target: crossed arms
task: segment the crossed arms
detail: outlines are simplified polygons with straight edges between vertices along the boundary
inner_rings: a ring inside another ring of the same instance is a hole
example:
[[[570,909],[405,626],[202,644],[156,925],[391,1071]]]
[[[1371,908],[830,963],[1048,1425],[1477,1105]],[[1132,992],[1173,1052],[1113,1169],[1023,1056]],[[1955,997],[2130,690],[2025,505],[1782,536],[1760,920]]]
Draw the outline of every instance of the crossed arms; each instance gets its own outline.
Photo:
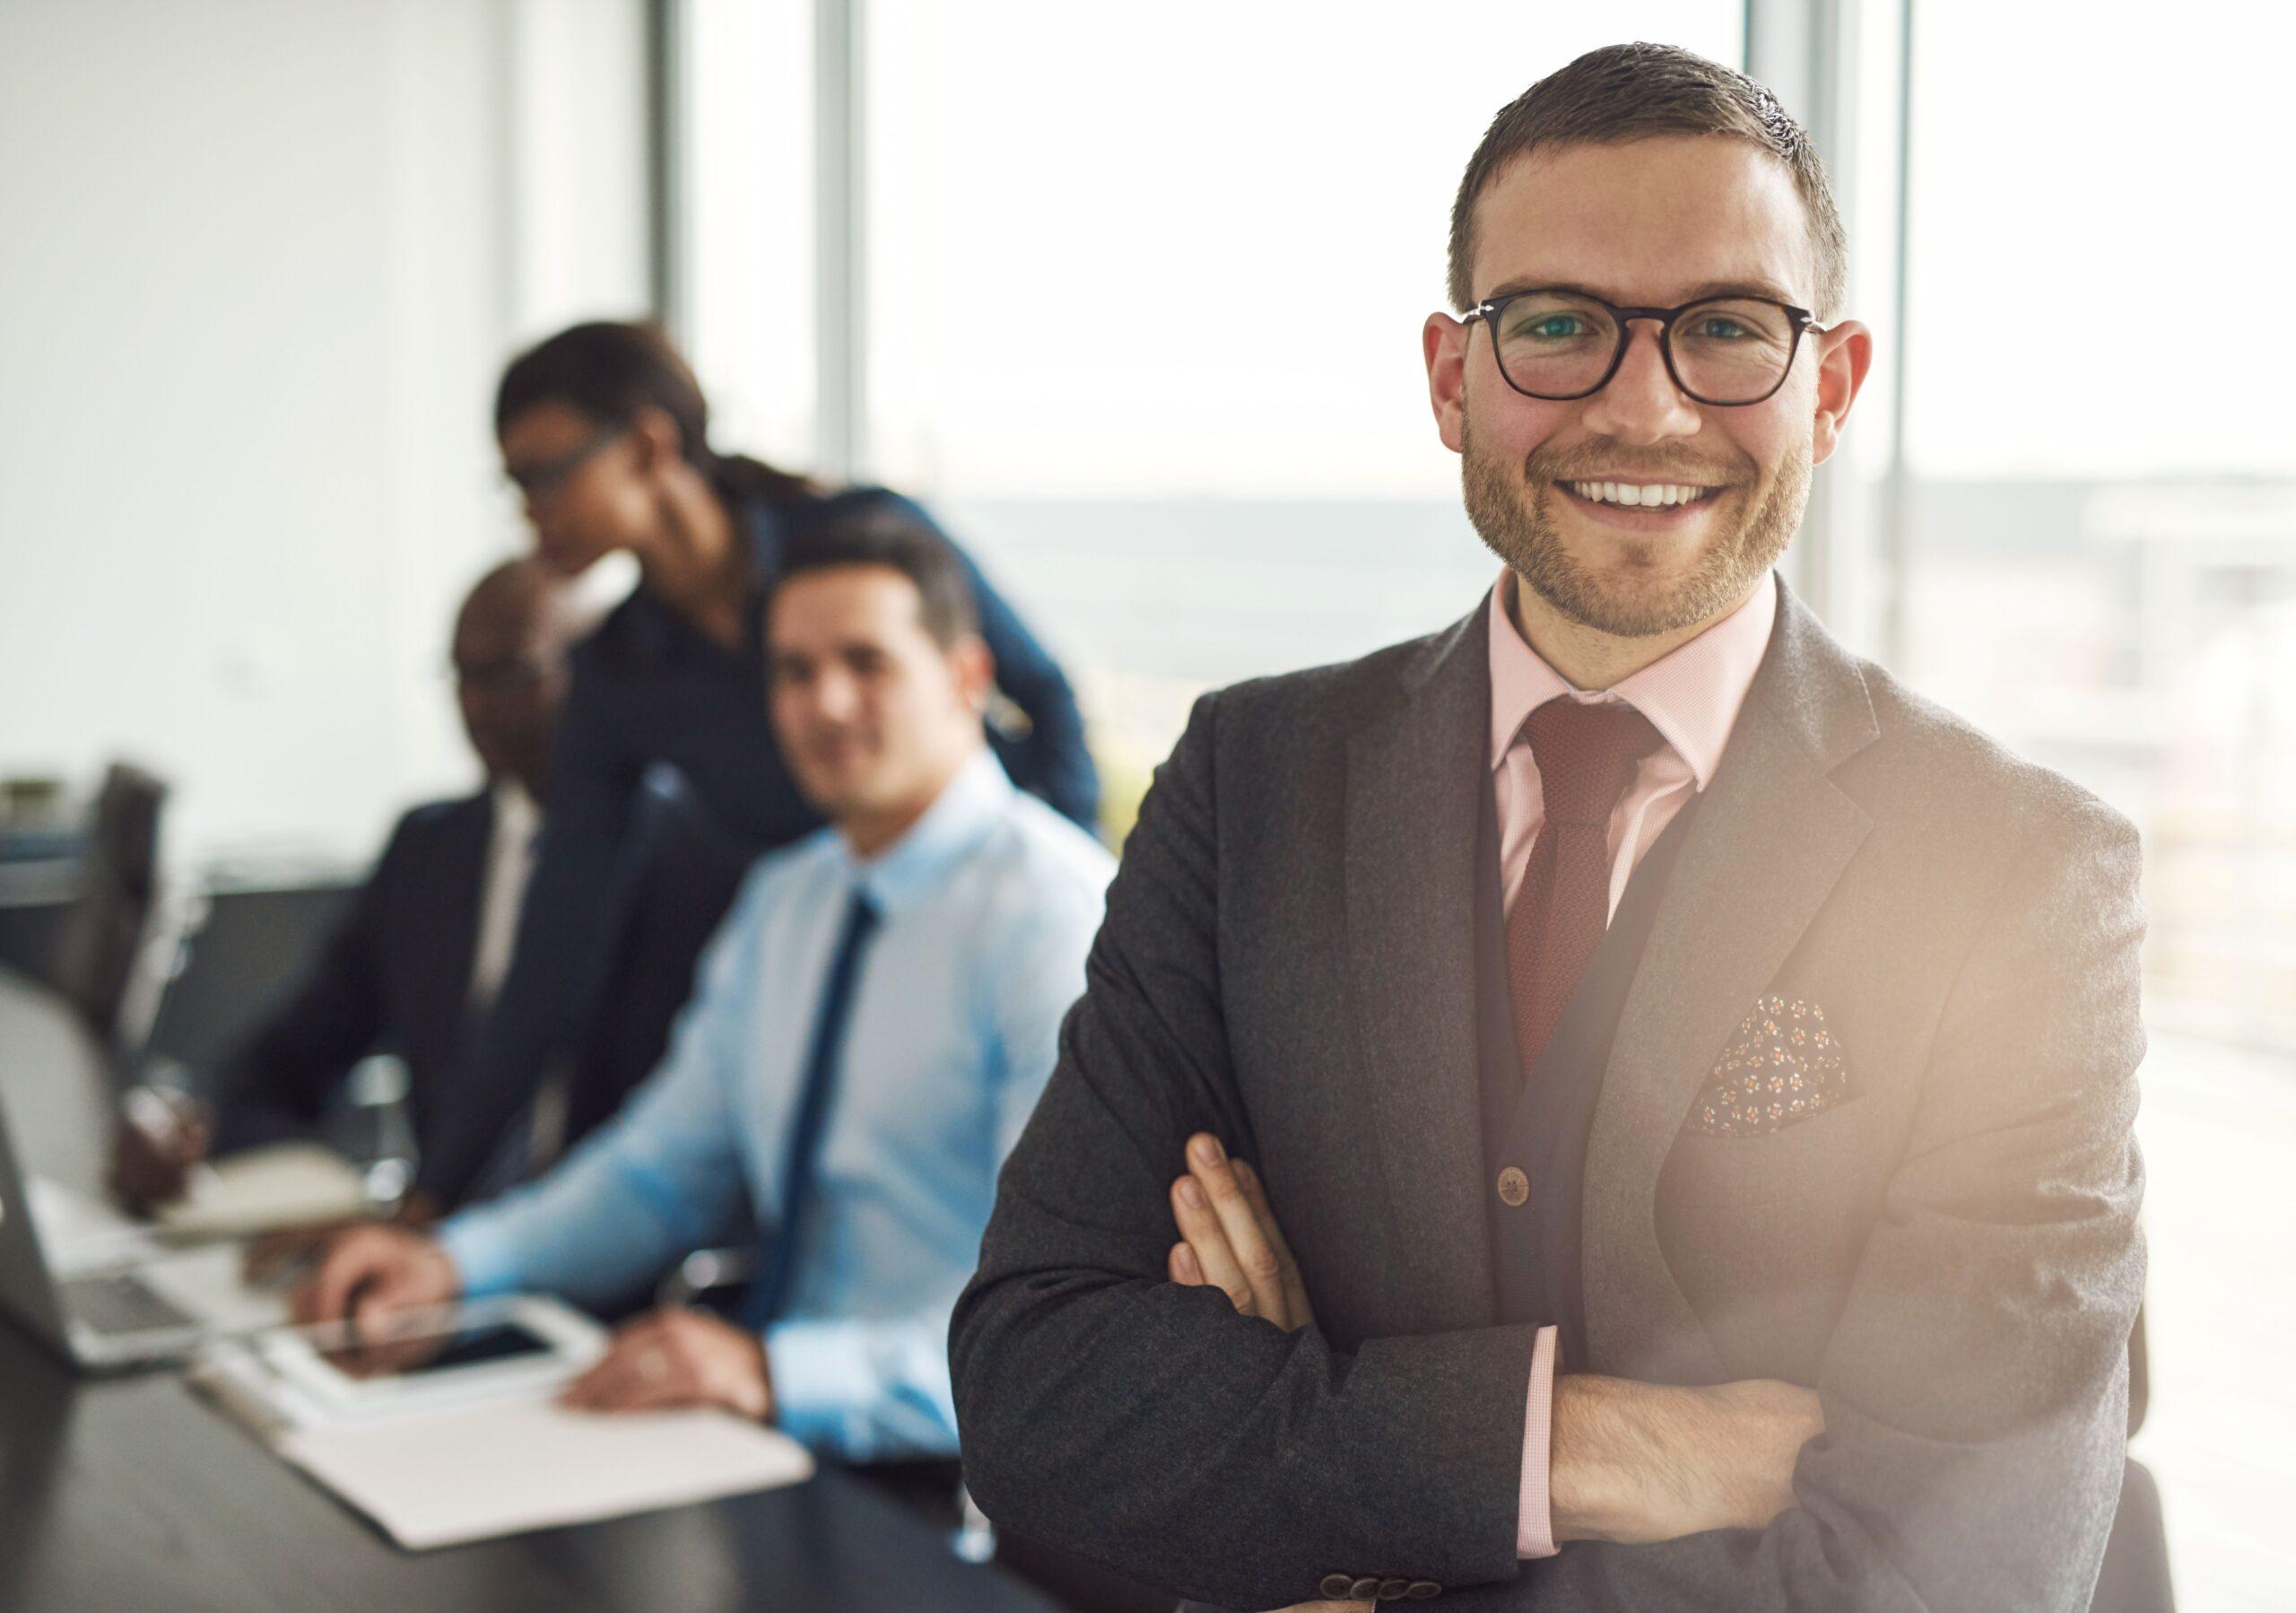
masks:
[[[1625,1411],[1676,1391],[1561,1382],[1552,1479],[1560,1524],[1590,1539],[1518,1576],[1516,1512],[1535,1329],[1494,1325],[1336,1342],[1316,1324],[1291,1330],[1239,1312],[1219,1288],[1173,1281],[1173,1181],[1190,1135],[1209,1130],[1248,1154],[1254,1134],[1229,1060],[1220,990],[1214,703],[1205,702],[1143,807],[1049,1087],[1005,1169],[978,1274],[957,1309],[952,1340],[957,1406],[972,1492],[993,1518],[1151,1582],[1224,1607],[1261,1609],[1313,1600],[1333,1569],[1406,1574],[1444,1584],[1446,1606],[1701,1606],[2083,1608],[2111,1519],[2125,1450],[2125,1352],[2143,1265],[2133,1219],[2142,1176],[2133,1149],[2137,850],[2125,824],[2068,797],[2036,804],[2019,824],[2003,885],[1942,1008],[1909,1136],[1815,1385],[1826,1433],[1802,1448],[1790,1478],[1794,1503],[1766,1523],[1662,1537],[1722,1497],[1701,1478],[1678,1515],[1611,1513],[1616,1494],[1578,1488],[1575,1409]],[[1695,1476],[1658,1426],[1630,1417],[1608,1446]]]

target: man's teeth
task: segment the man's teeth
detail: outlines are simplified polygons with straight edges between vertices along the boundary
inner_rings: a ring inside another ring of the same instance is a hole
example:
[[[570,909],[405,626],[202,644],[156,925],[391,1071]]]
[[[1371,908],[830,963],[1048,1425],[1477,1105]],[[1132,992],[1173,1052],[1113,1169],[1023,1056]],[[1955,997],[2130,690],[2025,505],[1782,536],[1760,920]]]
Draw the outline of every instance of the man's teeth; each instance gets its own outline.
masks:
[[[1666,506],[1692,502],[1712,490],[1708,487],[1686,484],[1642,484],[1601,482],[1573,482],[1564,484],[1576,494],[1590,501],[1630,507]]]

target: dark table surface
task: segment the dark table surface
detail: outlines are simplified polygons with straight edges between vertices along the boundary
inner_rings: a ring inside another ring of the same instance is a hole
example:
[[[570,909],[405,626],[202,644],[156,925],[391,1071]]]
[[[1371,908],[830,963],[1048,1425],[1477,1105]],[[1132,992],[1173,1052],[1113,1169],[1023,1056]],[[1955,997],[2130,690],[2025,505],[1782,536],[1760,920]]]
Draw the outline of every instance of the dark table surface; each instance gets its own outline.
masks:
[[[961,1562],[940,1530],[851,1475],[831,1469],[791,1488],[422,1554],[406,1553],[274,1457],[167,1372],[103,1381],[76,1376],[6,1319],[0,1319],[0,1609],[12,1613],[199,1613],[423,1610],[791,1609],[1051,1613],[1055,1605],[999,1570]],[[31,1168],[80,1185],[95,1161],[85,1136],[94,1053],[22,978],[0,974],[0,1099]]]

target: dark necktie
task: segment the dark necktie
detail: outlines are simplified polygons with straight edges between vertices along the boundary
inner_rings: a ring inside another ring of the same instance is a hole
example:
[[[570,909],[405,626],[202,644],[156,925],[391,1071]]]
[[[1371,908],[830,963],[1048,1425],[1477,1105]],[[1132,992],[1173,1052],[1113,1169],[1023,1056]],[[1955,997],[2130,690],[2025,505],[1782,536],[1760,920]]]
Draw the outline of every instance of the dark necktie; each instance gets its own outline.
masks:
[[[1607,841],[1609,822],[1642,759],[1665,743],[1657,732],[1633,707],[1617,703],[1588,704],[1558,697],[1535,709],[1524,724],[1541,781],[1544,815],[1507,928],[1510,995],[1520,1061],[1526,1077],[1536,1063],[1607,928],[1611,862]]]
[[[866,894],[855,891],[817,1005],[797,1105],[786,1152],[779,1217],[769,1243],[761,1277],[742,1308],[742,1320],[752,1330],[761,1330],[776,1319],[788,1297],[800,1256],[803,1220],[809,1203],[862,953],[879,920]]]

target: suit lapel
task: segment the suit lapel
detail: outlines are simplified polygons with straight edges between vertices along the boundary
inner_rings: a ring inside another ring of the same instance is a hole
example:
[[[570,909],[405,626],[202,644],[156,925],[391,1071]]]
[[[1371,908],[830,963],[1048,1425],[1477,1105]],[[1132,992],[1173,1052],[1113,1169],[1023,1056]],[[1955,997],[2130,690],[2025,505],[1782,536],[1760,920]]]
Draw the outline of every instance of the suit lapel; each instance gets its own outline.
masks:
[[[1344,902],[1351,1007],[1360,1051],[1353,1077],[1368,1084],[1360,1109],[1373,1119],[1395,1269],[1406,1273],[1430,1325],[1466,1325],[1492,1314],[1492,1250],[1482,1194],[1483,1155],[1474,1031],[1474,894],[1480,791],[1484,789],[1490,701],[1486,606],[1432,641],[1404,677],[1404,698],[1350,740],[1346,762]]]
[[[494,819],[493,799],[490,791],[458,805],[440,825],[436,856],[426,860],[419,904],[420,924],[408,933],[421,943],[402,959],[420,1003],[416,1023],[422,1041],[418,1067],[435,1073],[452,1063],[457,1046],[468,1031],[467,1012]]]
[[[1596,1369],[1662,1381],[1713,1381],[1721,1363],[1665,1261],[1653,1214],[1659,1173],[1700,1089],[1736,1024],[1782,965],[1870,829],[1870,819],[1826,775],[1877,735],[1870,701],[1857,666],[1780,583],[1780,611],[1770,645],[1667,885],[1646,955],[1626,1002],[1593,1122],[1587,1155],[1583,1255],[1588,1341]]]

